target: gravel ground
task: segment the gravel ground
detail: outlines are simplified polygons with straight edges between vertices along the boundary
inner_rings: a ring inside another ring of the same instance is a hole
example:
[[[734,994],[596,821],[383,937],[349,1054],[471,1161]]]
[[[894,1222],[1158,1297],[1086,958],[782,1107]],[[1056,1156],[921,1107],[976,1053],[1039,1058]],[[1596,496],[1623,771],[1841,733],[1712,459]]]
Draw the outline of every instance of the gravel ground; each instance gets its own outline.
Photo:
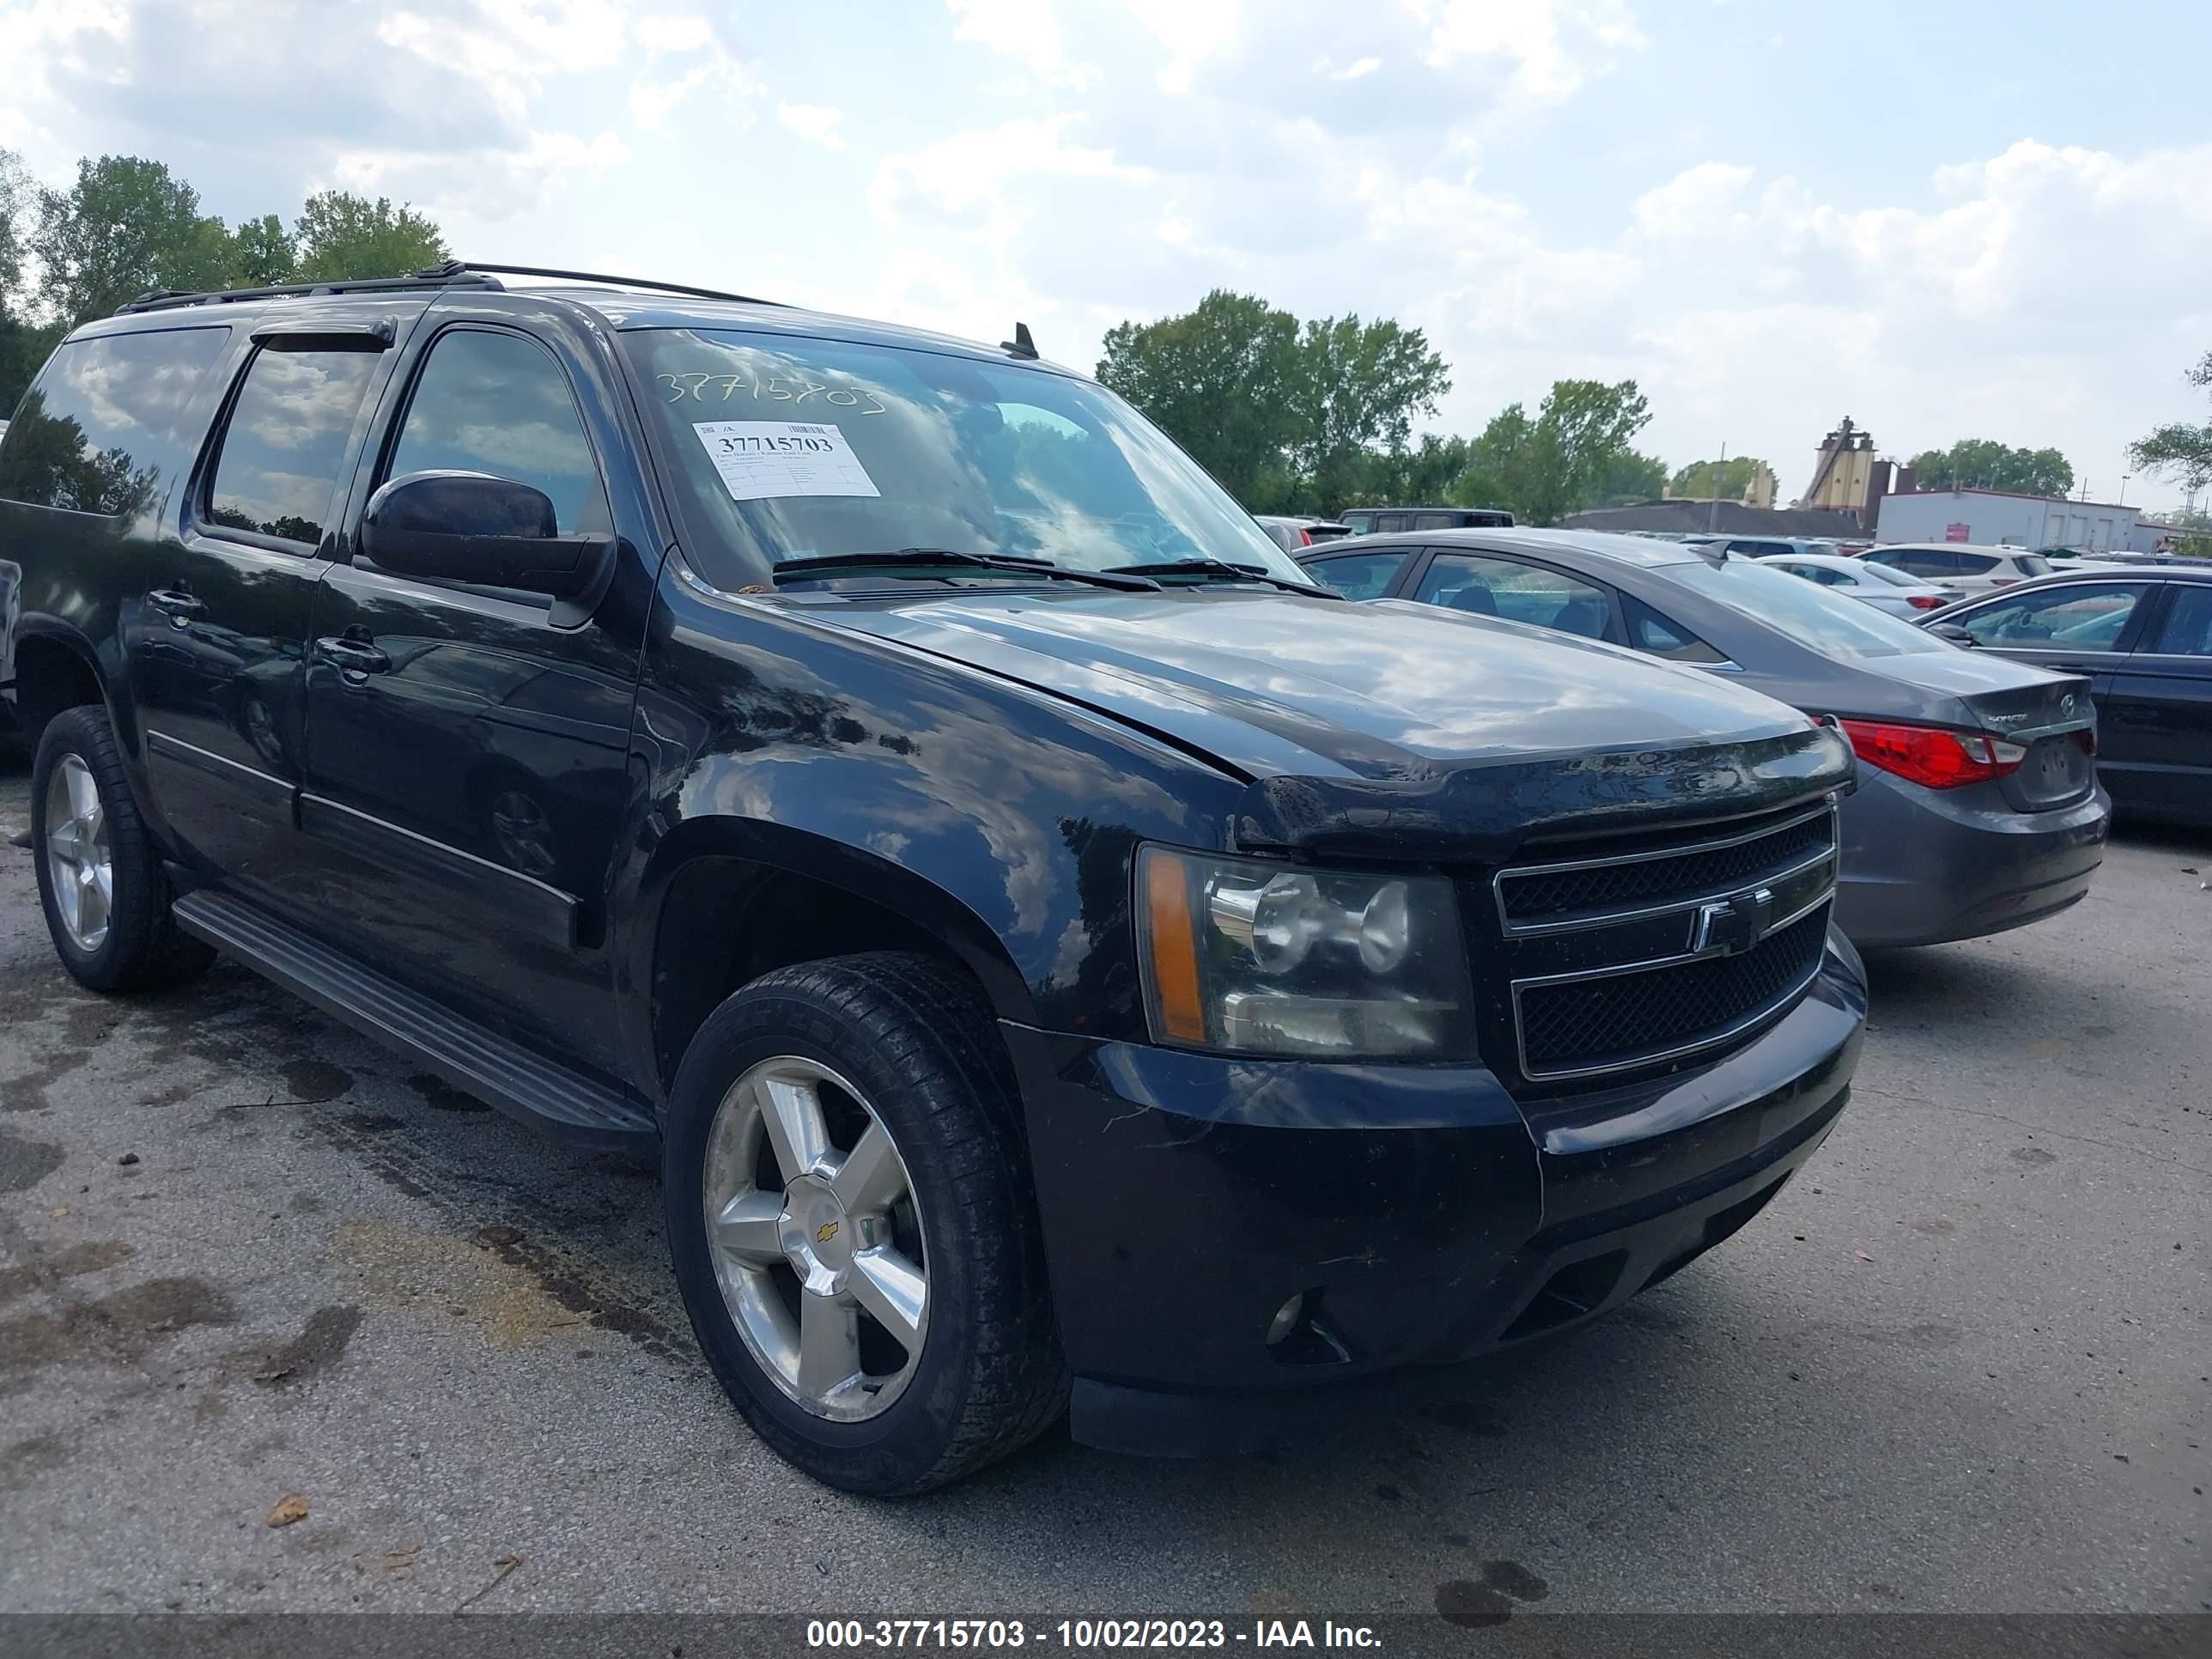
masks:
[[[2138,836],[2117,844],[2086,903],[2016,935],[1877,961],[1875,1029],[1853,1104],[1814,1165],[1742,1235],[1612,1322],[1471,1378],[1462,1399],[1409,1420],[1368,1422],[1303,1459],[1203,1464],[1127,1462],[1051,1441],[953,1492],[903,1505],[848,1499],[795,1476],[751,1439],[696,1357],[670,1284],[649,1176],[540,1140],[229,965],[186,991],[123,1003],[83,994],[56,967],[38,910],[29,854],[0,846],[0,1610],[380,1609],[495,1609],[1358,1615],[1420,1611],[1471,1596],[1544,1610],[2193,1611],[2212,1603],[2212,842]],[[27,821],[22,771],[2,766],[0,829]],[[304,1519],[267,1524],[287,1494],[305,1499]]]

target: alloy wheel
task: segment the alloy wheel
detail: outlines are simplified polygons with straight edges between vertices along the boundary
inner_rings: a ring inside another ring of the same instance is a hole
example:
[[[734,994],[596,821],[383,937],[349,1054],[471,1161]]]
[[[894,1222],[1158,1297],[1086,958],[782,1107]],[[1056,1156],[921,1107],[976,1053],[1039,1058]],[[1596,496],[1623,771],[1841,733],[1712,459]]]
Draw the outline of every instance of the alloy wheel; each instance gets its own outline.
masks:
[[[64,754],[49,778],[46,804],[46,855],[53,901],[64,929],[78,950],[88,955],[98,951],[107,938],[114,891],[114,872],[106,816],[94,778],[78,755]]]
[[[890,1408],[914,1375],[927,1337],[929,1303],[927,1247],[911,1177],[891,1134],[862,1095],[842,1078],[811,1060],[786,1055],[762,1061],[744,1072],[723,1097],[709,1130],[702,1183],[705,1224],[725,1306],[753,1358],[793,1401],[813,1415],[836,1421],[866,1420]]]

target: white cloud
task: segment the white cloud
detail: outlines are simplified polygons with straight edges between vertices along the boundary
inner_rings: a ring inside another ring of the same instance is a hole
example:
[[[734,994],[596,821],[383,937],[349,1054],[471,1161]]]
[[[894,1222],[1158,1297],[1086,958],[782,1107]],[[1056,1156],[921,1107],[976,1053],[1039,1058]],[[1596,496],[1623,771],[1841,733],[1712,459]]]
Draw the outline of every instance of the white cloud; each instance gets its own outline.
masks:
[[[640,18],[631,26],[639,44],[653,53],[696,52],[708,46],[714,38],[712,26],[706,18],[695,15],[655,15]]]
[[[845,140],[837,131],[844,112],[833,106],[799,103],[780,103],[776,112],[779,120],[787,127],[805,139],[836,151],[845,148]]]
[[[1846,411],[1900,451],[1977,434],[2062,446],[2094,477],[2150,423],[2200,412],[2176,377],[2212,333],[2200,272],[2212,256],[2212,146],[2136,151],[2012,140],[2051,99],[2021,88],[2017,124],[1979,148],[1959,149],[1954,118],[1933,162],[1867,161],[1793,176],[1692,88],[1667,123],[1622,113],[1613,90],[1670,70],[1671,19],[1619,0],[969,0],[888,10],[865,53],[793,14],[749,11],[742,27],[691,0],[405,0],[386,11],[285,0],[0,0],[0,138],[51,183],[84,153],[172,156],[226,216],[293,209],[317,185],[378,190],[431,210],[456,246],[765,291],[995,340],[1021,316],[1051,357],[1086,368],[1113,324],[1186,309],[1211,287],[1256,292],[1305,316],[1355,312],[1418,324],[1451,362],[1455,385],[1438,424],[1463,431],[1567,374],[1638,378],[1659,415],[1644,444],[1678,461],[1717,446],[1768,453],[1793,489],[1820,434]],[[207,109],[251,106],[255,123],[210,123]]]
[[[1647,44],[1627,6],[1618,0],[1408,0],[1408,9],[1429,30],[1424,59],[1434,68],[1449,68],[1465,60],[1498,60],[1510,65],[1512,91],[1528,99],[1558,100],[1579,88],[1595,63]]]

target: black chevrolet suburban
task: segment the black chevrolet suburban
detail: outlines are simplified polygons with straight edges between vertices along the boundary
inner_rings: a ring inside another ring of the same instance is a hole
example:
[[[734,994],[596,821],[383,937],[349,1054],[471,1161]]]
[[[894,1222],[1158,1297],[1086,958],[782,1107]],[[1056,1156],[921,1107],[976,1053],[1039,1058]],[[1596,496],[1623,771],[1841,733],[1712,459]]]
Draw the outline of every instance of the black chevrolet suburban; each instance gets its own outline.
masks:
[[[704,1351],[741,1413],[775,1449],[828,1483],[888,1495],[940,1486],[1068,1419],[1087,1443],[1181,1453],[1273,1445],[1455,1361],[1522,1342],[1619,1305],[1744,1225],[1808,1158],[1842,1111],[1864,1020],[1862,969],[1828,923],[1845,744],[1797,713],[1693,671],[1432,606],[1350,605],[1318,588],[1170,441],[1095,382],[1039,362],[1024,328],[997,348],[696,290],[453,264],[411,279],[144,299],[61,343],[0,445],[0,568],[12,595],[0,679],[34,747],[33,850],[53,945],[72,975],[103,993],[177,983],[224,952],[550,1134],[659,1159],[675,1273]]]

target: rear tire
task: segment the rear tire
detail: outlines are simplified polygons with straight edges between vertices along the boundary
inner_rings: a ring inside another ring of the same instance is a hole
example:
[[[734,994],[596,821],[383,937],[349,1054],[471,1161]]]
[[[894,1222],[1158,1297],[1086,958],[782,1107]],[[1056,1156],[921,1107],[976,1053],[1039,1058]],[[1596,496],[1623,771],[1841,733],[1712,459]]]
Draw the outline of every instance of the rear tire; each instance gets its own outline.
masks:
[[[57,953],[70,974],[86,988],[106,994],[175,986],[204,971],[216,957],[212,948],[180,933],[171,916],[172,891],[154,842],[135,801],[107,714],[97,705],[66,709],[49,721],[40,739],[33,768],[31,842],[42,906]]]
[[[1065,1407],[1069,1383],[1052,1313],[1011,1066],[979,987],[958,972],[920,956],[879,951],[770,972],[728,999],[706,1021],[686,1052],[672,1092],[664,1157],[664,1200],[675,1273],[702,1348],[740,1413],[771,1449],[823,1483],[863,1495],[908,1496],[943,1486],[1018,1449],[1050,1426]]]

